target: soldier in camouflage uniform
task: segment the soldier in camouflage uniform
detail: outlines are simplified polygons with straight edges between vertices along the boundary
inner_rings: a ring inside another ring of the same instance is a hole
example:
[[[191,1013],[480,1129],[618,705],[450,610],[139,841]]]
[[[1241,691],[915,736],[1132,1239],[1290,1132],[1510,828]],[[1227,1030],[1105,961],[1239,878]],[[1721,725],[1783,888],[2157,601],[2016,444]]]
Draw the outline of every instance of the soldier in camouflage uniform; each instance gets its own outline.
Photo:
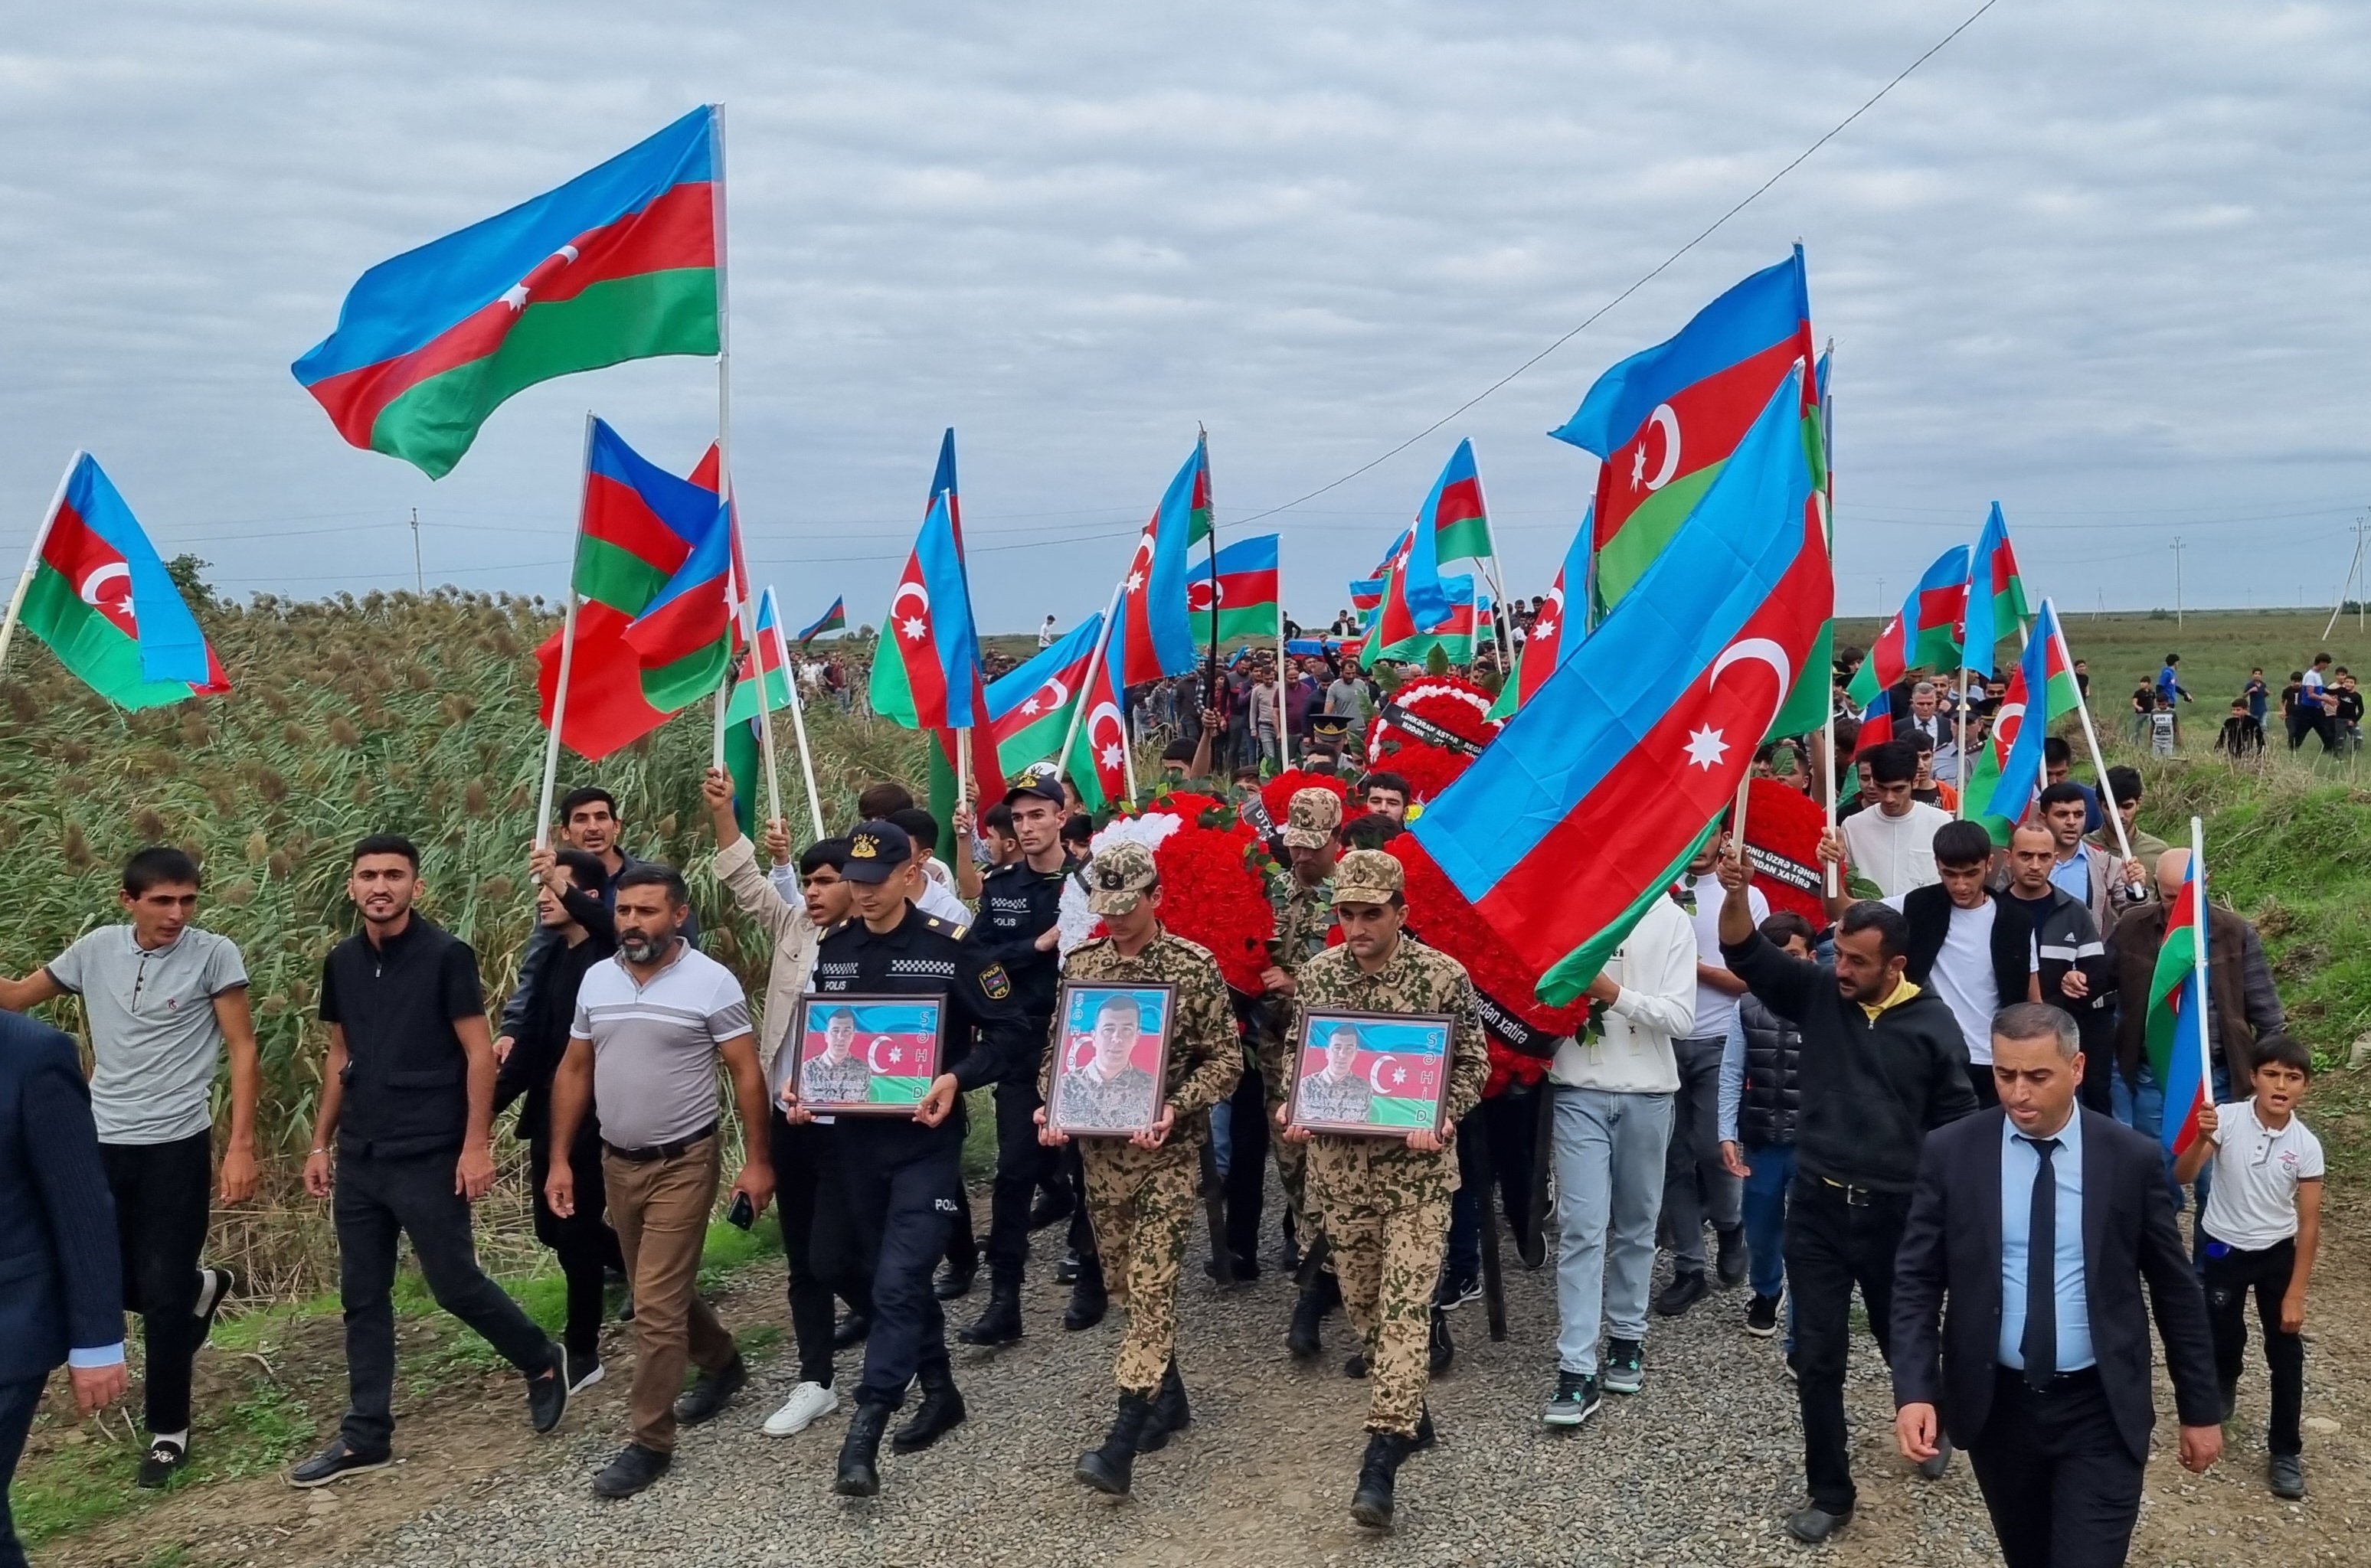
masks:
[[[1103,1446],[1080,1457],[1075,1472],[1081,1481],[1108,1494],[1128,1493],[1135,1454],[1161,1447],[1191,1416],[1174,1351],[1176,1296],[1198,1184],[1209,1108],[1231,1095],[1243,1069],[1243,1051],[1223,979],[1209,951],[1165,930],[1158,920],[1159,885],[1152,852],[1145,846],[1120,842],[1097,852],[1085,873],[1092,909],[1105,919],[1109,934],[1082,943],[1067,958],[1064,977],[1074,982],[1168,983],[1175,988],[1165,1098],[1155,1127],[1128,1138],[1082,1136],[1080,1140],[1089,1216],[1112,1295],[1126,1306],[1128,1322],[1114,1369],[1120,1393],[1116,1417]],[[1040,1098],[1049,1090],[1062,1022],[1058,1016],[1040,1073]],[[1051,1145],[1066,1141],[1038,1111],[1041,1136]]]
[[[1335,922],[1334,875],[1340,850],[1341,798],[1327,789],[1313,786],[1297,791],[1290,801],[1282,837],[1291,865],[1271,880],[1268,890],[1276,922],[1275,963],[1262,978],[1267,994],[1255,1043],[1267,1113],[1273,1118],[1290,1094],[1293,1043],[1290,1028],[1295,970],[1325,949]],[[1307,1360],[1323,1353],[1321,1325],[1324,1314],[1339,1302],[1339,1291],[1318,1246],[1319,1228],[1304,1199],[1304,1152],[1300,1146],[1280,1139],[1272,1141],[1275,1162],[1298,1239],[1311,1250],[1288,1334],[1288,1344],[1295,1357]]]
[[[802,1101],[820,1104],[864,1102],[868,1100],[872,1068],[868,1060],[851,1050],[857,1026],[851,1010],[843,1007],[831,1011],[826,1021],[827,1052],[799,1065],[797,1096]]]
[[[1391,1524],[1395,1471],[1407,1454],[1432,1440],[1424,1396],[1429,1375],[1428,1340],[1452,1194],[1459,1182],[1452,1134],[1415,1128],[1405,1140],[1370,1136],[1335,1136],[1288,1124],[1283,1136],[1307,1148],[1307,1193],[1332,1250],[1345,1303],[1366,1344],[1371,1380],[1370,1440],[1350,1511],[1358,1523],[1381,1528]],[[1454,1018],[1443,1127],[1452,1128],[1479,1102],[1488,1059],[1471,981],[1456,961],[1405,938],[1404,875],[1399,861],[1382,850],[1357,850],[1344,856],[1333,882],[1345,941],[1303,963],[1296,975],[1294,1034],[1306,1009],[1445,1015]]]

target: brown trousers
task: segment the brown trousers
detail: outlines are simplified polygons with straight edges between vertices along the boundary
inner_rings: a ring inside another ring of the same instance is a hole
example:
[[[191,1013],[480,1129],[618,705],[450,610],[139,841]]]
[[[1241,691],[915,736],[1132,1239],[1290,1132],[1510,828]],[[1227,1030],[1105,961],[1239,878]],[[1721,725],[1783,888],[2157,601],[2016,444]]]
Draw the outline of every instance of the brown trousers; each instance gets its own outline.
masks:
[[[605,1150],[603,1163],[610,1223],[618,1234],[634,1296],[637,1361],[630,1397],[633,1441],[659,1452],[673,1452],[676,1437],[675,1401],[682,1390],[688,1361],[709,1372],[727,1366],[737,1355],[736,1343],[696,1291],[704,1239],[720,1182],[720,1141],[712,1135],[669,1159],[630,1162]]]

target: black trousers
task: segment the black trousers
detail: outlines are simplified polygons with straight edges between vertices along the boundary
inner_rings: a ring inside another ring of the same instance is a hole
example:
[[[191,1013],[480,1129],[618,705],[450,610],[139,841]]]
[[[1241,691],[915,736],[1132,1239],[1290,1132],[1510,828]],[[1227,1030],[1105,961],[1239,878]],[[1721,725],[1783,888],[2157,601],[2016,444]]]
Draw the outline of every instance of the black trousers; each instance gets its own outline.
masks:
[[[581,1372],[599,1358],[599,1333],[605,1316],[607,1278],[610,1272],[626,1273],[619,1238],[607,1220],[597,1126],[578,1135],[570,1161],[575,1182],[575,1213],[564,1218],[550,1211],[543,1191],[549,1166],[549,1137],[532,1137],[528,1147],[534,1228],[538,1239],[554,1252],[566,1286],[566,1318],[562,1339]]]
[[[1848,1193],[1817,1176],[1799,1170],[1788,1197],[1785,1273],[1793,1301],[1798,1400],[1803,1425],[1808,1488],[1812,1503],[1833,1514],[1849,1511],[1856,1499],[1849,1464],[1843,1390],[1851,1337],[1850,1306],[1857,1284],[1882,1356],[1889,1354],[1891,1299],[1895,1258],[1909,1206],[1909,1193]]]
[[[2017,1370],[2000,1368],[1991,1412],[1981,1439],[1970,1451],[1971,1464],[1984,1497],[2007,1568],[2120,1568],[2125,1562],[2140,1504],[2145,1461],[2133,1456],[2118,1428],[2096,1371],[2074,1374],[2050,1393],[2035,1393]]]
[[[1000,1082],[992,1090],[997,1126],[998,1155],[991,1187],[989,1228],[984,1251],[992,1281],[1017,1286],[1023,1279],[1029,1252],[1028,1215],[1039,1185],[1055,1178],[1059,1168],[1055,1150],[1039,1143],[1035,1113],[1043,1104],[1033,1080]],[[1051,1030],[1049,1019],[1039,1033]]]
[[[153,1433],[181,1433],[190,1427],[192,1366],[201,1328],[195,1310],[202,1285],[198,1264],[208,1230],[212,1193],[212,1135],[209,1129],[172,1142],[145,1145],[100,1145],[100,1154],[115,1205],[126,1310],[141,1314],[146,1352],[145,1399],[146,1428]]]
[[[28,1560],[14,1529],[7,1492],[26,1442],[30,1424],[45,1387],[44,1378],[0,1383],[0,1568],[26,1568]]]
[[[821,1185],[830,1154],[833,1126],[811,1124],[792,1127],[777,1106],[770,1115],[769,1147],[776,1182],[776,1200],[785,1250],[789,1309],[799,1358],[799,1379],[830,1387],[834,1380],[834,1315],[832,1286],[816,1266],[814,1245]]]
[[[1258,1262],[1271,1133],[1261,1071],[1248,1059],[1231,1100],[1229,1166],[1224,1180],[1226,1244],[1235,1258]]]
[[[943,1314],[931,1276],[945,1251],[961,1186],[959,1142],[947,1139],[915,1140],[909,1126],[837,1128],[837,1157],[827,1167],[820,1211],[830,1222],[818,1229],[819,1262],[845,1296],[872,1320],[858,1401],[896,1407],[920,1368],[948,1363]]]
[[[549,1366],[549,1342],[543,1331],[478,1266],[468,1202],[455,1191],[455,1153],[444,1152],[401,1159],[343,1153],[337,1165],[332,1209],[341,1262],[341,1290],[351,1401],[340,1430],[350,1450],[372,1456],[388,1452],[395,1424],[391,1408],[397,1348],[391,1292],[396,1272],[398,1235],[408,1236],[434,1300],[484,1338],[519,1370],[533,1374]]]
[[[2273,1457],[2301,1454],[2302,1374],[2305,1357],[2301,1335],[2281,1331],[2281,1305],[2294,1273],[2296,1249],[2293,1238],[2255,1252],[2233,1249],[2200,1229],[2203,1278],[2218,1373],[2223,1383],[2236,1383],[2245,1367],[2247,1297],[2253,1290],[2271,1383],[2271,1412],[2267,1448]]]

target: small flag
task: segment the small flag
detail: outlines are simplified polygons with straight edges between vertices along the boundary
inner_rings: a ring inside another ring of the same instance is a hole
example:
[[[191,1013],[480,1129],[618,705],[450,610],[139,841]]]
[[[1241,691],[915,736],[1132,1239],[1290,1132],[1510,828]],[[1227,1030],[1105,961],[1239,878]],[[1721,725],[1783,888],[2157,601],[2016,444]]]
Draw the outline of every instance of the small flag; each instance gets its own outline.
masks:
[[[1505,682],[1488,715],[1493,718],[1508,717],[1576,652],[1587,636],[1585,624],[1576,624],[1567,592],[1583,592],[1593,530],[1587,512],[1568,548],[1545,603],[1526,634],[1512,676]]]
[[[1438,579],[1445,601],[1440,619],[1421,626],[1399,591],[1401,573],[1397,569],[1388,578],[1383,602],[1359,655],[1361,665],[1370,666],[1379,659],[1414,661],[1425,659],[1435,646],[1441,648],[1452,664],[1471,662],[1476,622],[1475,582],[1470,573]]]
[[[1269,534],[1239,540],[1216,552],[1214,587],[1212,560],[1197,559],[1188,576],[1186,594],[1188,615],[1197,644],[1207,648],[1212,640],[1275,637],[1278,627],[1278,535]],[[1212,602],[1217,605],[1215,635],[1212,628]]]
[[[974,698],[979,688],[978,643],[949,490],[935,498],[900,577],[882,626],[883,651],[873,659],[870,697],[875,711],[910,729],[969,728],[986,717],[975,710]]]
[[[1960,655],[1960,625],[1965,612],[1971,549],[1960,544],[1944,552],[1926,570],[1896,615],[1888,621],[1848,686],[1848,696],[1865,705],[1880,690],[1900,682],[1912,668],[1940,670],[1954,667]]]
[[[754,645],[740,659],[726,714],[726,764],[734,782],[735,816],[744,834],[755,836],[757,808],[765,781],[762,765],[764,732],[757,707],[762,692],[769,710],[788,707],[794,698],[792,684],[795,678],[781,636],[774,591],[769,586],[760,596],[756,616]]]
[[[844,629],[847,626],[844,598],[836,596],[830,606],[818,618],[798,633],[794,640],[804,648],[815,638],[827,632]]]
[[[2029,811],[2042,778],[2044,744],[2051,723],[2079,707],[2080,696],[2053,604],[2045,598],[2038,614],[2024,655],[2011,673],[1989,737],[1972,762],[1965,798],[1969,818],[1983,821],[1996,844],[2007,845],[2015,825]],[[2041,692],[2041,722],[2033,722],[2036,691]]]
[[[2167,1149],[2179,1156],[2198,1135],[2198,1115],[2211,1091],[2210,1000],[2208,990],[2208,920],[2199,823],[2192,819],[2193,847],[2178,895],[2167,902],[2167,921],[2151,983],[2145,1022],[2145,1038],[2153,1073],[2165,1090],[2160,1136]]]
[[[1967,668],[1987,678],[1994,674],[1996,644],[2011,627],[2019,627],[2031,613],[2000,505],[1995,501],[1971,561],[1971,575],[1964,612],[1964,662]]]
[[[1470,440],[1462,440],[1435,481],[1411,528],[1409,546],[1400,564],[1401,590],[1419,628],[1434,628],[1448,617],[1450,605],[1440,571],[1442,562],[1463,558],[1490,557],[1494,552],[1479,480]]]

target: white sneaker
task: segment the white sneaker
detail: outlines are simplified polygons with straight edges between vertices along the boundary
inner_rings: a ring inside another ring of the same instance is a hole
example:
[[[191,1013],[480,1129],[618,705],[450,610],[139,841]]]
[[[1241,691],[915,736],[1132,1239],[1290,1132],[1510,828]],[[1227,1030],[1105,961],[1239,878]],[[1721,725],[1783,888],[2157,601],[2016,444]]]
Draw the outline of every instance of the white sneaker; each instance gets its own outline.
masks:
[[[762,1424],[762,1432],[769,1437],[786,1437],[801,1432],[816,1420],[836,1411],[839,1404],[837,1393],[832,1388],[804,1380],[796,1386],[786,1401]]]

